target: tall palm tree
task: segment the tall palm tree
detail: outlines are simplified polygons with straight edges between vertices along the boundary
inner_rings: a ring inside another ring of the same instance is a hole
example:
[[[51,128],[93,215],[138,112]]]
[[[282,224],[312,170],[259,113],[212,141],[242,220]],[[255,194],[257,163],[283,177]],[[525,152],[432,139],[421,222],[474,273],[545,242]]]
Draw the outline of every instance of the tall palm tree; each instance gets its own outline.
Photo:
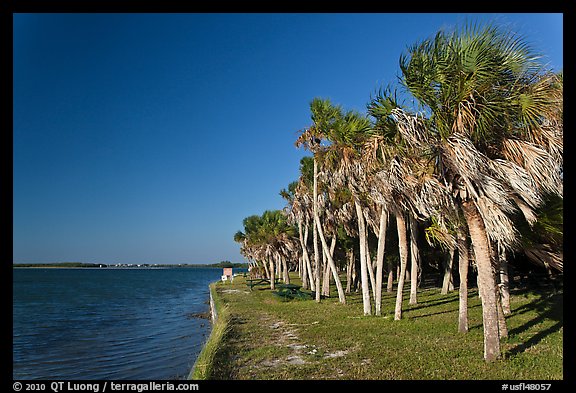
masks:
[[[396,217],[400,263],[395,313],[395,321],[401,318],[403,295],[403,289],[409,254],[412,260],[411,304],[416,302],[416,291],[418,252],[416,240],[418,236],[416,219],[422,219],[424,209],[429,209],[418,194],[427,184],[427,178],[422,176],[418,158],[413,156],[409,143],[405,139],[397,117],[400,106],[396,99],[396,94],[388,88],[379,92],[368,105],[368,114],[374,118],[374,131],[369,140],[365,145],[365,154],[366,166],[370,168],[372,188],[370,194],[373,200],[385,210],[390,210]],[[381,301],[381,282],[383,250],[378,254],[377,269],[377,280],[376,313],[380,315]],[[381,224],[385,217],[382,210]],[[385,236],[379,238],[384,241]],[[379,244],[379,249],[384,246]]]
[[[296,142],[296,146],[304,146],[312,151],[314,155],[314,172],[313,197],[314,227],[320,238],[323,250],[327,258],[336,284],[340,303],[346,304],[345,294],[333,259],[330,253],[328,245],[325,238],[319,216],[318,195],[318,156],[322,149],[321,142],[322,138],[333,130],[335,123],[339,117],[341,109],[331,104],[329,100],[323,100],[315,97],[310,104],[311,116],[313,124],[300,135]],[[316,300],[319,301],[320,275],[320,269],[318,256],[316,253]]]
[[[562,102],[561,85],[557,76],[543,68],[530,48],[522,38],[489,25],[485,27],[469,26],[450,32],[439,31],[434,37],[412,46],[400,59],[403,84],[429,113],[426,136],[412,140],[415,146],[431,151],[438,178],[453,191],[454,201],[461,210],[466,221],[478,268],[479,288],[482,300],[484,335],[484,358],[489,361],[499,358],[500,352],[496,282],[491,261],[490,244],[499,242],[506,248],[514,247],[518,235],[509,216],[519,209],[529,221],[533,216],[532,212],[541,202],[541,191],[562,194],[561,170],[562,166],[562,123],[558,109]]]
[[[303,288],[307,289],[309,284],[310,289],[314,292],[316,287],[313,275],[313,271],[308,250],[308,240],[310,224],[314,225],[313,210],[313,164],[314,158],[306,156],[301,159],[300,164],[300,175],[297,186],[294,191],[294,196],[293,211],[295,211],[299,220],[299,232],[302,234],[300,239],[303,257],[303,264],[305,273],[303,276]],[[317,245],[315,249],[317,252]]]
[[[368,118],[355,111],[348,111],[339,115],[334,125],[325,136],[330,145],[323,151],[323,163],[329,169],[333,186],[339,188],[345,188],[349,190],[354,204],[358,226],[360,253],[360,266],[364,314],[369,316],[372,312],[370,297],[370,280],[374,289],[375,285],[368,247],[368,230],[367,213],[364,208],[367,204],[366,186],[367,182],[367,171],[361,160],[362,147],[365,141],[372,133],[372,126]]]

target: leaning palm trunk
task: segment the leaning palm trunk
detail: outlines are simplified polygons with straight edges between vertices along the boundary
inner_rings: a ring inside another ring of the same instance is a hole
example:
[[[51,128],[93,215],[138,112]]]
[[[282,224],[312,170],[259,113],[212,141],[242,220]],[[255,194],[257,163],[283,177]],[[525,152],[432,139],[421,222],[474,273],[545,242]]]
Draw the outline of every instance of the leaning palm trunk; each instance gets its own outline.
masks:
[[[410,297],[409,304],[413,305],[417,304],[417,294],[418,278],[419,256],[419,252],[417,240],[418,240],[418,223],[412,216],[410,219],[410,241],[411,253],[410,251],[411,259],[411,280]]]
[[[280,256],[283,272],[283,280],[285,284],[290,284],[290,277],[287,262],[285,257],[284,256]]]
[[[266,260],[262,262],[262,265],[264,269],[264,275],[266,278],[270,278],[271,276],[269,269],[269,263],[267,266]]]
[[[375,315],[381,315],[382,293],[383,271],[384,254],[386,237],[387,222],[388,216],[387,211],[382,207],[378,237],[377,259],[376,262],[376,285],[375,308]]]
[[[329,297],[330,293],[330,277],[331,271],[330,266],[327,260],[328,257],[325,250],[323,250],[323,270],[322,293],[323,296]],[[333,237],[331,241],[330,248],[330,254],[333,258],[333,249],[335,245],[335,238]]]
[[[453,246],[450,246],[448,259],[445,262],[445,269],[444,273],[443,284],[441,294],[447,294],[449,291],[454,289],[453,282],[452,274],[453,264],[454,255],[455,251]]]
[[[329,265],[327,261],[327,254],[323,247],[322,248],[322,280],[321,278],[322,284],[321,295],[325,297],[329,297],[329,278],[330,270]]]
[[[320,279],[321,273],[320,262],[319,258],[320,258],[318,247],[318,242],[317,238],[318,228],[322,228],[319,223],[318,204],[318,183],[317,185],[318,169],[317,160],[314,156],[313,169],[313,217],[314,221],[313,230],[313,234],[315,266],[315,298],[316,302],[320,302],[321,298],[321,292]]]
[[[494,273],[492,269],[491,262],[489,245],[485,227],[479,212],[473,201],[467,200],[461,204],[468,226],[478,270],[478,283],[482,306],[483,318],[484,344],[484,360],[489,361],[496,360],[500,355],[500,342],[498,322],[498,308],[496,294],[496,285]]]
[[[304,236],[304,253],[305,261],[307,268],[306,268],[308,276],[308,281],[310,285],[310,289],[315,292],[315,283],[314,278],[313,271],[309,255],[306,246],[308,240],[309,230],[309,225],[307,224],[305,225]]]
[[[346,273],[346,281],[347,283],[345,293],[351,293],[352,287],[353,275],[353,271],[355,263],[353,249],[348,251],[347,250],[348,260],[347,268]]]
[[[368,279],[368,273],[366,263],[366,243],[365,238],[366,234],[365,223],[361,207],[358,201],[355,199],[355,204],[358,222],[360,255],[360,261],[361,279],[363,302],[363,307],[364,315],[371,315],[370,291],[369,286]]]
[[[307,250],[304,241],[302,224],[302,220],[298,220],[299,239],[302,250],[301,263],[301,268],[300,272],[302,283],[302,289],[308,289],[308,274],[307,269],[306,258]]]
[[[510,304],[509,280],[508,271],[508,265],[506,257],[506,253],[504,247],[498,241],[497,247],[498,253],[499,287],[501,300],[502,304],[502,308],[504,315],[508,315],[511,313]]]
[[[274,261],[272,257],[269,257],[269,272],[270,286],[271,290],[275,290],[275,270]]]
[[[364,239],[365,239],[366,261],[366,265],[370,282],[370,285],[372,289],[372,295],[375,300],[376,296],[376,280],[373,267],[372,266],[368,240],[369,235],[368,232],[368,227],[366,224],[365,229],[366,227],[366,233]]]
[[[324,280],[323,285],[323,295],[330,297],[330,277],[331,279],[330,272],[332,271],[333,278],[338,276],[338,271],[334,276],[334,270],[332,269],[332,265],[328,262],[326,265]],[[332,237],[329,251],[329,255],[325,258],[330,258],[333,260],[336,243],[336,236],[335,233]]]
[[[497,306],[498,324],[499,336],[502,340],[502,338],[507,338],[508,336],[508,330],[506,324],[505,316],[503,311],[501,298],[500,293],[498,286],[497,285],[495,289],[496,293]]]
[[[392,260],[389,260],[388,265],[388,269],[387,288],[387,293],[391,293],[393,292],[394,270],[394,265]]]
[[[321,294],[321,284],[320,286],[321,277],[320,256],[318,246],[318,233],[316,224],[314,222],[313,227],[313,232],[314,254],[314,275],[315,297],[316,302],[320,302]],[[314,220],[315,222],[315,217]]]
[[[328,262],[332,271],[337,288],[340,302],[341,303],[345,304],[345,294],[337,272],[336,266],[332,257],[324,236],[323,230],[320,222],[317,205],[317,163],[315,159],[314,162],[314,219],[316,223],[315,227],[320,238],[324,252],[327,256]],[[319,261],[317,261],[316,291],[316,301],[320,302],[320,272]]]
[[[465,235],[462,230],[458,230],[458,252],[459,276],[460,280],[459,291],[459,323],[458,328],[459,332],[464,333],[468,332],[468,313],[467,315],[468,308],[468,281],[467,281],[469,261],[468,246]]]
[[[403,288],[405,279],[408,254],[406,223],[403,213],[396,213],[399,245],[400,263],[400,272],[398,276],[398,284],[396,302],[394,320],[400,320],[402,315]]]

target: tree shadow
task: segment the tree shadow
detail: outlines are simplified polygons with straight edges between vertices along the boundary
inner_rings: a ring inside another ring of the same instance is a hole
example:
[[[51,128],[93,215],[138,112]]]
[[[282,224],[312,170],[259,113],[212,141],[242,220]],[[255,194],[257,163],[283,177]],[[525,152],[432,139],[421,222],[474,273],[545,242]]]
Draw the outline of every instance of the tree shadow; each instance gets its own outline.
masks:
[[[509,337],[512,337],[528,331],[537,325],[547,320],[556,321],[555,324],[535,334],[528,340],[519,344],[507,351],[508,356],[513,356],[523,352],[537,344],[551,334],[559,331],[563,325],[563,293],[552,293],[550,294],[541,294],[539,298],[518,308],[513,311],[513,315],[517,315],[532,311],[538,312],[537,316],[521,325],[508,331]]]
[[[431,313],[420,315],[418,315],[410,317],[412,319],[418,319],[436,315],[438,315],[450,313],[458,313],[459,309],[457,306],[456,308],[452,308],[447,310]],[[479,304],[471,306],[468,306],[468,310],[482,306]],[[408,312],[412,311],[416,311],[420,308],[414,308],[408,311]]]

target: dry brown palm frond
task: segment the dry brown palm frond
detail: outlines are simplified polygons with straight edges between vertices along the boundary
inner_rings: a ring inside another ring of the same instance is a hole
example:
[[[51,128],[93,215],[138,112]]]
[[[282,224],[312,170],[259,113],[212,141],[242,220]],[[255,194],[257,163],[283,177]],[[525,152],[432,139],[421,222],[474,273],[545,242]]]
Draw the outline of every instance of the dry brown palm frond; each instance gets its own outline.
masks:
[[[533,226],[534,224],[537,220],[537,216],[534,210],[527,204],[521,199],[519,197],[512,195],[511,199],[512,198],[522,213],[524,217],[529,225],[529,226]]]
[[[497,205],[487,197],[482,196],[482,197],[476,199],[474,202],[483,220],[486,230],[486,232],[491,241],[496,242],[500,241],[506,249],[513,249],[517,246],[519,234],[514,225],[505,212]]]
[[[492,176],[484,173],[476,183],[481,195],[488,198],[504,212],[508,213],[512,213],[516,211],[517,207],[510,198],[510,190],[506,188],[503,184]]]
[[[495,159],[490,161],[489,164],[495,173],[499,176],[499,180],[511,187],[512,190],[528,205],[533,208],[538,207],[542,201],[541,195],[534,181],[530,176],[525,169],[508,160]]]
[[[419,205],[416,207],[420,210],[420,214],[425,217],[429,217],[450,211],[454,211],[455,207],[453,201],[450,190],[443,184],[434,177],[426,176],[421,179],[419,188],[420,188],[418,197]]]
[[[317,127],[312,126],[306,129],[302,130],[295,143],[295,147],[303,147],[309,150],[314,153],[321,149],[320,140],[323,135]]]
[[[506,212],[514,212],[516,208],[509,198],[510,191],[501,183],[501,172],[495,172],[491,160],[479,151],[470,140],[461,134],[454,134],[448,140],[448,142],[442,151],[448,165],[454,173],[458,174],[457,179],[459,182],[459,191],[464,193],[463,198],[471,197],[477,199],[483,196],[492,200],[492,202],[498,205],[500,209]]]
[[[380,218],[380,217],[375,209],[375,206],[364,206],[362,210],[363,212],[364,217],[368,226],[372,229],[373,233],[377,234],[379,230]]]
[[[396,122],[397,128],[403,139],[411,148],[420,150],[424,146],[428,144],[428,137],[429,133],[426,128],[421,119],[416,115],[409,114],[399,108],[396,108],[391,111],[392,116]]]
[[[455,117],[456,119],[452,127],[452,131],[456,133],[460,133],[466,135],[471,135],[476,128],[477,119],[480,114],[477,109],[476,101],[472,92],[466,100],[461,101],[458,105],[457,112]]]
[[[458,173],[464,180],[475,182],[484,174],[488,172],[487,165],[488,160],[486,156],[476,149],[473,143],[464,135],[459,133],[455,133],[448,138],[443,150],[442,150],[446,159],[445,161],[451,166],[454,173]]]
[[[546,268],[547,269],[553,269],[560,272],[563,272],[563,252],[555,250],[547,244],[542,245],[535,245],[535,246],[523,249],[523,251],[530,261]]]
[[[506,159],[515,163],[525,169],[526,171],[540,189],[561,196],[563,195],[563,184],[561,176],[561,168],[559,165],[547,151],[531,143],[525,141],[514,139],[506,139],[503,144],[503,154]]]
[[[533,138],[532,142],[548,151],[557,166],[563,166],[563,126],[562,122],[555,119],[545,119],[541,127],[538,136]]]
[[[406,171],[399,159],[396,157],[391,160],[387,175],[388,183],[391,187],[391,189],[397,192],[401,192],[403,188],[404,184],[404,180],[406,176]]]
[[[382,151],[382,147],[384,144],[384,138],[379,135],[373,135],[365,140],[364,144],[362,146],[362,151],[361,158],[366,168],[369,172],[377,171],[382,165],[382,161],[383,157],[379,157],[379,155]]]

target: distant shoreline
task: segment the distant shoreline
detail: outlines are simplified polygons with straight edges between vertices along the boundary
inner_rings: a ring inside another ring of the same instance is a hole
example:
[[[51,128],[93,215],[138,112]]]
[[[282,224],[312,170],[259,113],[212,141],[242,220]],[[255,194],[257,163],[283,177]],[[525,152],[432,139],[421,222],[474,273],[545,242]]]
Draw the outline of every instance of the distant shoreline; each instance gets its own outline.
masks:
[[[13,264],[13,268],[78,268],[83,269],[87,268],[98,269],[140,269],[163,268],[247,268],[249,264],[243,263],[226,263],[202,264],[115,264],[93,263],[61,262],[63,263],[17,263]]]

